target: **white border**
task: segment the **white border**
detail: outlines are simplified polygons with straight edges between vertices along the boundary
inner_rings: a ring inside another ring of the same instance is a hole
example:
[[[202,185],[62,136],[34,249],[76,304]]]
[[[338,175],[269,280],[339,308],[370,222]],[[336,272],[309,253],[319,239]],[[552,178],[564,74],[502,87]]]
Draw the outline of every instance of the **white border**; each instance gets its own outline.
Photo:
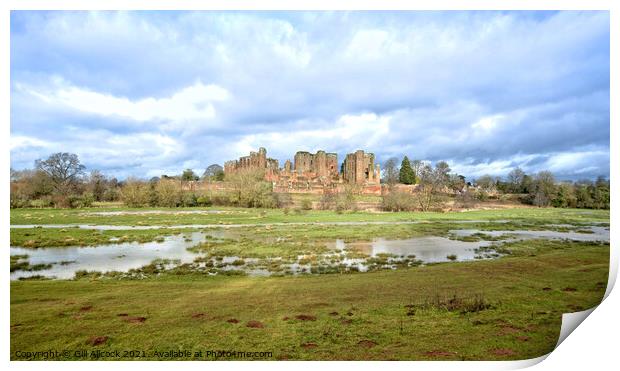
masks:
[[[10,9],[65,9],[96,10],[112,9],[127,10],[138,9],[235,10],[239,9],[256,10],[344,10],[348,9],[371,10],[544,10],[610,10],[611,52],[611,84],[610,97],[611,121],[611,163],[612,212],[610,278],[605,300],[584,323],[541,363],[545,356],[531,360],[508,362],[392,362],[388,367],[431,369],[513,369],[526,367],[539,363],[535,369],[581,369],[585,367],[606,368],[615,363],[619,327],[620,295],[610,292],[616,280],[618,264],[618,249],[614,248],[619,238],[615,228],[619,203],[617,195],[620,190],[617,181],[620,173],[617,112],[618,102],[618,46],[620,27],[619,16],[620,2],[612,0],[495,0],[455,0],[413,1],[385,0],[381,1],[355,0],[325,0],[303,1],[263,0],[224,0],[216,1],[178,0],[135,0],[131,1],[67,0],[63,1],[39,0],[5,0],[0,2],[0,83],[2,87],[0,104],[1,130],[0,141],[2,170],[0,208],[2,225],[0,232],[4,248],[4,261],[8,261],[9,231],[9,166],[10,106],[9,102],[10,84]],[[99,362],[9,362],[10,319],[8,310],[10,282],[8,269],[4,268],[0,279],[2,283],[3,327],[0,344],[3,360],[13,369],[45,368],[51,370],[82,369],[86,367],[92,370],[106,370],[113,364]],[[222,368],[250,366],[254,369],[280,369],[291,366],[301,369],[313,369],[320,365],[313,362],[255,362],[250,365],[238,362],[213,363],[205,364],[201,362],[115,362],[113,367],[124,369],[147,368],[159,371],[174,367],[193,368]],[[322,362],[319,367],[338,368],[352,366],[365,369],[382,367],[385,363],[369,362]]]

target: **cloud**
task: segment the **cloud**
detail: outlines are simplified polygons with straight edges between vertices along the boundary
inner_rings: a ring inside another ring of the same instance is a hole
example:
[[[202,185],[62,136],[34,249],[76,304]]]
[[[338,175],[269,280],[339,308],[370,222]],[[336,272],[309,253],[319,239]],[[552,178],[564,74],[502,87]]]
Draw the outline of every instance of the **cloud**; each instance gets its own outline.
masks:
[[[50,146],[50,143],[33,137],[15,135],[10,137],[10,150],[15,151],[21,148],[36,147],[40,147],[45,148]]]
[[[184,88],[165,98],[147,98],[132,100],[78,87],[68,84],[60,78],[54,78],[52,87],[31,87],[18,83],[14,84],[17,90],[31,95],[50,105],[61,106],[88,113],[105,116],[119,116],[142,122],[147,121],[162,120],[183,122],[195,120],[211,120],[217,115],[213,103],[229,100],[230,95],[228,91],[216,85],[204,85],[199,81],[192,85]]]
[[[11,13],[11,112],[11,166],[24,167],[55,150],[75,151],[92,166],[119,175],[149,176],[161,171],[179,172],[185,167],[200,168],[234,158],[263,146],[280,161],[292,157],[295,151],[323,149],[343,154],[359,148],[375,153],[380,161],[402,155],[432,161],[445,160],[468,177],[483,173],[502,174],[511,166],[522,165],[535,172],[547,166],[563,177],[588,177],[609,173],[609,13],[604,11],[518,12],[416,12],[130,12],[16,11]]]

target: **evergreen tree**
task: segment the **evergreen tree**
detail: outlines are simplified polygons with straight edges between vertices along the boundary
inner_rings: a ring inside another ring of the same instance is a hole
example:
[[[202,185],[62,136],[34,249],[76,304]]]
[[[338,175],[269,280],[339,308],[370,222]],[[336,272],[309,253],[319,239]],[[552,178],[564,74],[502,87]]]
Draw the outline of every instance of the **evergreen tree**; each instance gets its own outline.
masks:
[[[405,156],[402,161],[399,174],[399,181],[404,184],[415,184],[416,182],[416,177],[414,172],[411,166],[409,159]]]

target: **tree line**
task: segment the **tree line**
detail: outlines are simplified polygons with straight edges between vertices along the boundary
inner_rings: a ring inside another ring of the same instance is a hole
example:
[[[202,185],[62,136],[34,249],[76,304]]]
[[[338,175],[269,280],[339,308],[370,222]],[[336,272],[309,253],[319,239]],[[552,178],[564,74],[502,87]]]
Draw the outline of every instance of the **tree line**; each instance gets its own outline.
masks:
[[[196,180],[213,181],[223,180],[224,174],[222,167],[216,164],[210,165],[200,177],[191,169],[184,170],[180,175],[155,177],[147,181],[130,178],[124,181],[104,175],[99,169],[88,172],[76,154],[61,152],[50,155],[47,159],[36,160],[32,169],[10,170],[10,208],[29,207],[55,207],[70,208],[89,207],[95,202],[123,202],[130,206],[197,206],[210,204],[205,199],[194,193],[183,192],[183,186]]]
[[[498,195],[517,195],[521,203],[544,207],[610,209],[610,181],[601,175],[594,181],[586,179],[577,181],[558,181],[552,172],[544,170],[534,174],[528,174],[518,167],[509,172],[506,177],[496,177],[484,175],[469,183],[464,176],[451,172],[449,165],[444,161],[437,162],[434,167],[430,163],[419,160],[410,161],[406,155],[398,166],[398,158],[392,158],[384,163],[382,183],[395,190],[385,194],[383,198],[384,208],[390,210],[411,210],[415,209],[430,210],[442,202],[442,195],[451,193],[456,196],[457,201],[467,203],[473,200],[483,201]],[[416,185],[416,189],[412,192],[397,191],[396,184]]]

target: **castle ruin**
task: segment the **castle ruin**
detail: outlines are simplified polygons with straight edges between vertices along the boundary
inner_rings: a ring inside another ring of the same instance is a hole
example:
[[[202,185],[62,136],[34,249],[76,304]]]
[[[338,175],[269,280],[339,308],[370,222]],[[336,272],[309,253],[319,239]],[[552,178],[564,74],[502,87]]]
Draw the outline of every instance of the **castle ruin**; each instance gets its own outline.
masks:
[[[374,187],[372,193],[376,192],[377,186],[380,191],[380,166],[374,163],[376,157],[371,153],[366,153],[362,150],[347,154],[341,168],[339,166],[337,153],[330,153],[320,150],[314,154],[304,151],[299,151],[294,155],[293,162],[286,160],[283,168],[279,168],[278,160],[267,158],[266,149],[261,147],[258,152],[251,152],[249,156],[243,156],[237,160],[227,161],[224,166],[224,174],[233,174],[241,170],[265,170],[265,180],[272,181],[276,189],[282,192],[323,190],[327,188],[338,188],[339,185],[350,184],[369,187]]]
[[[241,170],[264,170],[266,179],[273,180],[279,172],[279,164],[277,159],[267,158],[265,148],[261,147],[258,152],[250,152],[250,155],[241,157],[237,160],[233,160],[225,162],[224,169],[225,174],[232,174]]]

